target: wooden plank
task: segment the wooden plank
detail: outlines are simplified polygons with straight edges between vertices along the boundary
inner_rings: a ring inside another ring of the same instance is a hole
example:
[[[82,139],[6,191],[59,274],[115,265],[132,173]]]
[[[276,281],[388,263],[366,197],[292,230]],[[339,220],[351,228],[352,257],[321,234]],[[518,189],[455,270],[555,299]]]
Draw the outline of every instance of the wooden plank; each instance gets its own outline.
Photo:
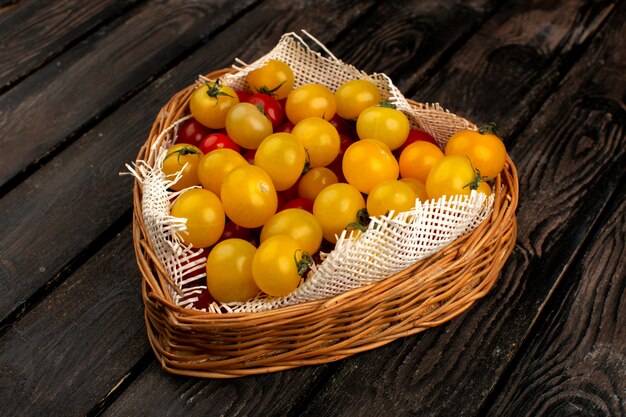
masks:
[[[259,56],[272,47],[284,32],[304,27],[323,34],[319,38],[326,43],[366,12],[371,3],[361,2],[354,4],[329,0],[314,6],[306,4],[295,7],[290,1],[265,3],[244,16],[176,67],[128,102],[96,128],[80,138],[51,162],[0,201],[0,211],[5,235],[1,240],[2,254],[0,282],[3,317],[57,274],[64,280],[69,273],[60,270],[131,207],[131,179],[121,180],[116,173],[123,168],[123,164],[134,159],[137,151],[147,136],[153,119],[160,108],[177,90],[194,81],[199,73],[208,72],[207,56],[212,57],[211,64],[220,67],[230,64],[235,56],[246,53],[250,56]],[[47,326],[28,327],[29,340],[33,340],[28,361],[21,360],[6,368],[7,381],[22,381],[24,375],[34,375],[26,380],[35,384],[42,380],[36,396],[32,395],[31,385],[16,384],[4,398],[4,389],[0,403],[10,402],[10,410],[25,402],[34,410],[46,410],[68,398],[77,403],[68,405],[69,411],[83,414],[100,406],[101,398],[106,402],[110,395],[133,372],[131,368],[148,352],[146,333],[133,330],[145,326],[143,317],[128,313],[125,318],[133,323],[114,323],[120,329],[129,328],[133,341],[121,340],[140,349],[130,349],[128,358],[117,361],[118,350],[104,351],[99,348],[117,344],[119,335],[105,327],[96,335],[90,333],[83,337],[65,330],[67,323],[63,322],[48,333]],[[20,323],[46,323],[40,312],[48,308],[48,300],[57,300],[57,293],[75,282],[74,275],[43,300],[34,300],[38,305],[16,323],[5,322],[6,333],[1,339],[5,363],[21,357],[16,350],[23,342]],[[78,285],[70,300],[82,305],[75,308],[79,313],[98,305],[101,292],[90,285]],[[126,242],[120,253],[124,267],[136,272],[134,254],[128,246],[131,237],[124,233],[122,239]],[[114,262],[105,257],[87,265],[88,271],[119,270]],[[85,371],[81,361],[66,361],[58,365],[69,343],[73,351],[72,357],[95,357],[88,360],[89,372]],[[43,349],[38,357],[39,342],[52,346],[64,346],[62,351]],[[142,309],[140,296],[135,291],[132,298],[133,308]],[[98,375],[91,380],[71,375]],[[44,387],[54,387],[46,397],[42,394]],[[115,280],[111,280],[110,288],[117,291]],[[140,282],[135,280],[132,284],[137,292]],[[108,244],[102,251],[112,252]],[[72,305],[65,305],[64,309],[74,309]],[[42,368],[34,373],[32,366]],[[120,246],[117,239],[113,245]]]
[[[69,45],[103,22],[129,9],[138,0],[104,0],[88,4],[77,0],[43,0],[39,1],[24,1],[3,7],[0,11],[0,28],[2,28],[2,39],[0,43],[0,90],[37,68],[61,52]]]
[[[623,176],[626,154],[626,129],[623,108],[623,92],[626,88],[624,49],[626,7],[621,7],[604,26],[590,49],[563,81],[557,92],[541,107],[532,121],[514,141],[509,150],[520,172],[519,234],[516,248],[492,292],[468,312],[445,325],[339,363],[337,371],[296,415],[371,415],[470,416],[475,415],[513,357],[544,304],[574,256]],[[523,7],[508,9],[484,27],[477,36],[481,39],[490,36],[504,38],[497,28],[516,34],[510,41],[522,46],[528,34],[559,33],[567,42],[545,40],[548,44],[563,45],[554,53],[565,54],[592,32],[579,27],[574,13],[568,27],[552,31],[542,30],[542,24],[551,27],[554,21],[562,21],[563,10],[556,10],[552,19],[546,9],[542,9],[542,18],[515,28],[506,27],[505,15],[517,20],[525,12]],[[502,86],[497,91],[473,92],[473,104],[481,106],[505,90],[499,78],[492,78],[492,83]],[[450,89],[463,84],[452,77],[464,77],[469,84],[476,75],[468,70],[476,64],[466,64],[465,70],[450,71]],[[535,66],[534,54],[528,54],[529,62],[521,61],[518,65]],[[512,103],[525,98],[513,95],[508,97]],[[505,120],[515,121],[515,115],[506,115]],[[455,97],[447,86],[444,94]],[[573,33],[584,37],[572,41]],[[472,49],[479,57],[485,53]],[[459,91],[461,103],[465,92]],[[461,109],[468,112],[472,107]]]
[[[6,162],[0,165],[0,185],[5,183],[33,163],[46,155],[49,151],[93,124],[94,119],[102,116],[125,97],[144,85],[146,81],[165,69],[217,29],[258,0],[248,0],[234,3],[227,0],[197,1],[167,0],[150,2],[129,18],[97,32],[83,42],[71,49],[0,97],[0,143]]]
[[[317,34],[322,42],[329,42],[336,33],[347,26],[365,11],[366,3],[361,2],[356,6],[346,3],[331,2],[316,5],[315,10],[326,19],[312,19],[313,9],[300,9],[286,3],[274,3],[262,6],[233,26],[232,31],[223,34],[159,80],[155,85],[133,99],[95,129],[80,139],[27,181],[0,201],[1,213],[21,213],[21,224],[41,224],[49,229],[37,232],[57,238],[43,250],[32,247],[37,241],[31,234],[21,243],[13,242],[20,237],[14,233],[6,242],[12,242],[10,252],[13,270],[17,270],[15,259],[19,257],[34,259],[36,255],[41,263],[20,262],[19,275],[29,277],[45,264],[47,277],[52,276],[62,263],[62,257],[68,260],[96,236],[130,205],[128,184],[115,179],[113,175],[123,162],[132,159],[140,142],[145,135],[154,113],[175,90],[190,82],[198,72],[207,71],[206,56],[212,56],[219,65],[225,65],[236,54],[249,59],[244,53],[257,56],[271,46],[282,32],[304,27]],[[280,375],[293,375],[299,382],[310,369],[320,373],[324,366],[299,370]],[[17,289],[27,296],[44,281],[45,277],[27,289]],[[260,30],[254,23],[274,22]],[[38,193],[44,194],[26,204],[28,197]],[[318,380],[313,374],[307,377],[314,386]],[[298,382],[291,394],[296,395],[302,383]],[[15,287],[13,282],[5,288],[9,294]],[[254,39],[251,45],[245,45],[245,39]],[[281,396],[278,390],[273,399],[279,400]],[[122,122],[127,127],[122,131],[118,128]],[[276,381],[277,376],[272,375],[268,381]],[[455,15],[455,10],[448,10],[449,16]],[[246,406],[253,407],[255,403],[249,401]],[[57,252],[48,258],[49,251]],[[333,22],[334,26],[328,26],[328,22]],[[33,227],[26,227],[26,233]],[[102,215],[94,215],[94,210]]]
[[[568,271],[554,296],[555,303],[541,315],[546,319],[532,335],[530,345],[525,348],[515,367],[508,373],[508,377],[495,401],[485,415],[510,416],[564,415],[626,416],[626,404],[623,399],[626,388],[626,317],[626,261],[625,255],[626,219],[626,192],[623,187],[615,199],[613,206],[603,218],[602,224],[589,240],[590,244]]]
[[[0,400],[2,415],[39,416],[82,416],[121,379],[149,347],[145,332],[139,274],[134,263],[130,261],[133,252],[131,227],[126,227],[123,232],[107,244],[101,252],[80,269],[0,338]]]

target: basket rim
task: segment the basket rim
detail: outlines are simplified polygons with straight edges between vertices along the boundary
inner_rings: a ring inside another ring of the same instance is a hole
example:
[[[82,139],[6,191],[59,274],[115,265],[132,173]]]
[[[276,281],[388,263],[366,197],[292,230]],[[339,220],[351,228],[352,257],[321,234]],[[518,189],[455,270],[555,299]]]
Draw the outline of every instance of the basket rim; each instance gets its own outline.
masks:
[[[404,270],[376,282],[359,287],[329,298],[308,301],[298,304],[283,306],[259,312],[235,312],[215,313],[181,307],[175,304],[166,285],[170,285],[167,280],[150,278],[144,269],[150,265],[139,265],[143,284],[146,288],[145,299],[152,299],[167,308],[170,321],[181,323],[190,323],[223,321],[234,322],[249,321],[256,318],[261,319],[278,315],[283,316],[287,313],[299,313],[311,314],[331,311],[342,308],[343,304],[351,302],[361,294],[369,291],[373,288],[395,288],[400,283],[406,281],[405,276],[422,267],[425,260],[434,264],[447,253],[459,251],[467,241],[478,235],[494,218],[506,215],[513,218],[512,227],[516,229],[515,222],[515,211],[517,207],[519,187],[516,167],[507,152],[505,167],[502,173],[498,174],[494,201],[493,210],[476,229],[459,237],[441,250],[427,258],[417,262]],[[133,211],[133,238],[136,255],[141,251],[153,251],[150,240],[141,238],[146,235],[141,206],[142,187],[140,181],[135,177],[133,191],[134,198]],[[183,110],[187,107],[189,95],[199,83],[195,82],[176,93],[160,111],[147,140],[139,150],[136,161],[144,160],[149,161],[148,144],[153,142],[160,125],[159,118],[165,110],[171,119],[172,114],[165,109],[176,99],[187,96],[179,110]],[[231,68],[223,68],[208,73],[205,78],[214,79],[224,74],[236,72]],[[507,172],[509,179],[507,188],[508,193],[503,196],[501,192],[501,177]],[[429,105],[406,99],[411,106],[424,108]],[[155,255],[150,257],[156,268],[161,267]],[[457,115],[475,129],[477,125]],[[436,267],[445,272],[445,268]]]

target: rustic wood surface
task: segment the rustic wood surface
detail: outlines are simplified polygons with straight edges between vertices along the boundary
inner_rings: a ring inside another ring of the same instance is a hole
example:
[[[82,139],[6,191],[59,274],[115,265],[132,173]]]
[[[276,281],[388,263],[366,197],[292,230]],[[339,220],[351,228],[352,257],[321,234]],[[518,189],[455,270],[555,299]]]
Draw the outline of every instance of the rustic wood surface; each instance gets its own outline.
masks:
[[[624,264],[626,143],[626,2],[614,0],[497,1],[292,1],[282,0],[212,1],[138,0],[89,2],[16,0],[0,2],[0,204],[0,355],[0,416],[162,415],[173,416],[269,415],[416,416],[626,416],[626,268]],[[146,337],[139,275],[131,245],[132,179],[117,175],[135,156],[162,104],[199,74],[230,65],[236,56],[250,62],[271,48],[283,33],[301,29],[313,33],[342,59],[362,69],[387,73],[408,97],[425,102],[436,102],[478,123],[496,121],[504,130],[505,143],[520,175],[519,235],[515,249],[491,292],[462,315],[441,326],[335,363],[231,380],[203,380],[166,374],[155,360]]]

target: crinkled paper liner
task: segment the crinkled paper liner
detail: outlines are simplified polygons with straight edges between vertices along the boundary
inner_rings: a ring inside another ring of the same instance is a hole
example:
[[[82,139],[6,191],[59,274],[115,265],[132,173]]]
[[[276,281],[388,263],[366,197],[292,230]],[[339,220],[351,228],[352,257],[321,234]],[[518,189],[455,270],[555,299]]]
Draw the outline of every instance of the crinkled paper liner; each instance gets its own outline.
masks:
[[[410,211],[373,218],[366,232],[350,235],[345,232],[339,237],[334,250],[321,256],[322,262],[313,266],[298,288],[285,297],[271,297],[263,295],[244,303],[212,303],[207,310],[216,313],[241,312],[258,312],[308,301],[329,298],[386,278],[437,252],[462,235],[475,229],[490,213],[494,198],[472,190],[471,196],[456,196],[423,202],[417,200],[414,208]],[[143,185],[142,211],[149,239],[160,262],[182,293],[170,287],[170,294],[177,305],[186,308],[192,308],[200,293],[206,289],[205,257],[201,256],[202,250],[185,245],[180,236],[186,233],[186,219],[176,218],[170,215],[171,203],[180,192],[170,192],[167,188],[179,178],[166,178],[161,169],[166,150],[175,141],[178,124],[190,117],[188,116],[177,121],[162,132],[152,146],[150,154],[156,156],[154,165],[138,160],[129,170]],[[305,32],[316,43],[330,56],[326,57],[311,50],[301,37],[293,33],[285,34],[273,50],[250,65],[237,60],[238,65],[232,65],[236,72],[222,77],[224,83],[236,89],[248,90],[246,76],[251,71],[262,66],[270,59],[280,60],[288,64],[294,72],[296,86],[312,83],[322,84],[334,91],[345,82],[354,79],[368,79],[377,85],[383,98],[392,102],[409,117],[412,126],[422,129],[434,136],[443,148],[451,135],[460,129],[475,128],[471,123],[444,110],[438,104],[411,106],[385,74],[367,74],[337,59],[320,43]]]

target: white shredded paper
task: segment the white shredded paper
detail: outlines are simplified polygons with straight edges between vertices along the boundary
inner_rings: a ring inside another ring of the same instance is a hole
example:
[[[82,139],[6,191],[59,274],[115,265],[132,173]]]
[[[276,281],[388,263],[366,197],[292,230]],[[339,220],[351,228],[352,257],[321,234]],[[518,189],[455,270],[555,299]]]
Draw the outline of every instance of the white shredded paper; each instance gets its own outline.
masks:
[[[417,200],[414,208],[406,212],[373,218],[366,232],[353,237],[344,232],[339,238],[334,250],[328,254],[322,254],[322,264],[312,266],[307,277],[296,290],[284,297],[261,296],[244,303],[212,303],[207,311],[218,313],[241,312],[258,312],[313,300],[326,299],[381,280],[403,270],[438,251],[461,236],[477,227],[491,211],[493,197],[472,191],[471,196],[456,196],[423,202]],[[180,192],[172,192],[167,189],[177,178],[166,178],[161,169],[166,150],[175,141],[177,125],[190,116],[177,121],[162,132],[149,152],[157,157],[152,167],[143,160],[126,167],[143,185],[142,211],[148,237],[157,257],[176,285],[184,291],[180,296],[173,288],[169,288],[173,301],[181,307],[192,308],[199,295],[206,287],[205,257],[203,250],[184,245],[180,236],[186,232],[186,220],[170,216],[171,203]],[[351,79],[368,79],[377,85],[383,98],[389,100],[408,116],[412,126],[422,129],[434,136],[443,148],[451,135],[462,129],[474,129],[473,125],[441,108],[438,104],[411,106],[385,74],[367,74],[339,60],[314,38],[304,32],[327,53],[328,58],[310,49],[304,40],[294,32],[283,35],[274,49],[249,66],[237,59],[238,65],[232,65],[236,72],[222,77],[223,83],[237,89],[247,90],[247,74],[272,59],[283,61],[293,69],[296,86],[318,82],[334,91],[340,86]]]

